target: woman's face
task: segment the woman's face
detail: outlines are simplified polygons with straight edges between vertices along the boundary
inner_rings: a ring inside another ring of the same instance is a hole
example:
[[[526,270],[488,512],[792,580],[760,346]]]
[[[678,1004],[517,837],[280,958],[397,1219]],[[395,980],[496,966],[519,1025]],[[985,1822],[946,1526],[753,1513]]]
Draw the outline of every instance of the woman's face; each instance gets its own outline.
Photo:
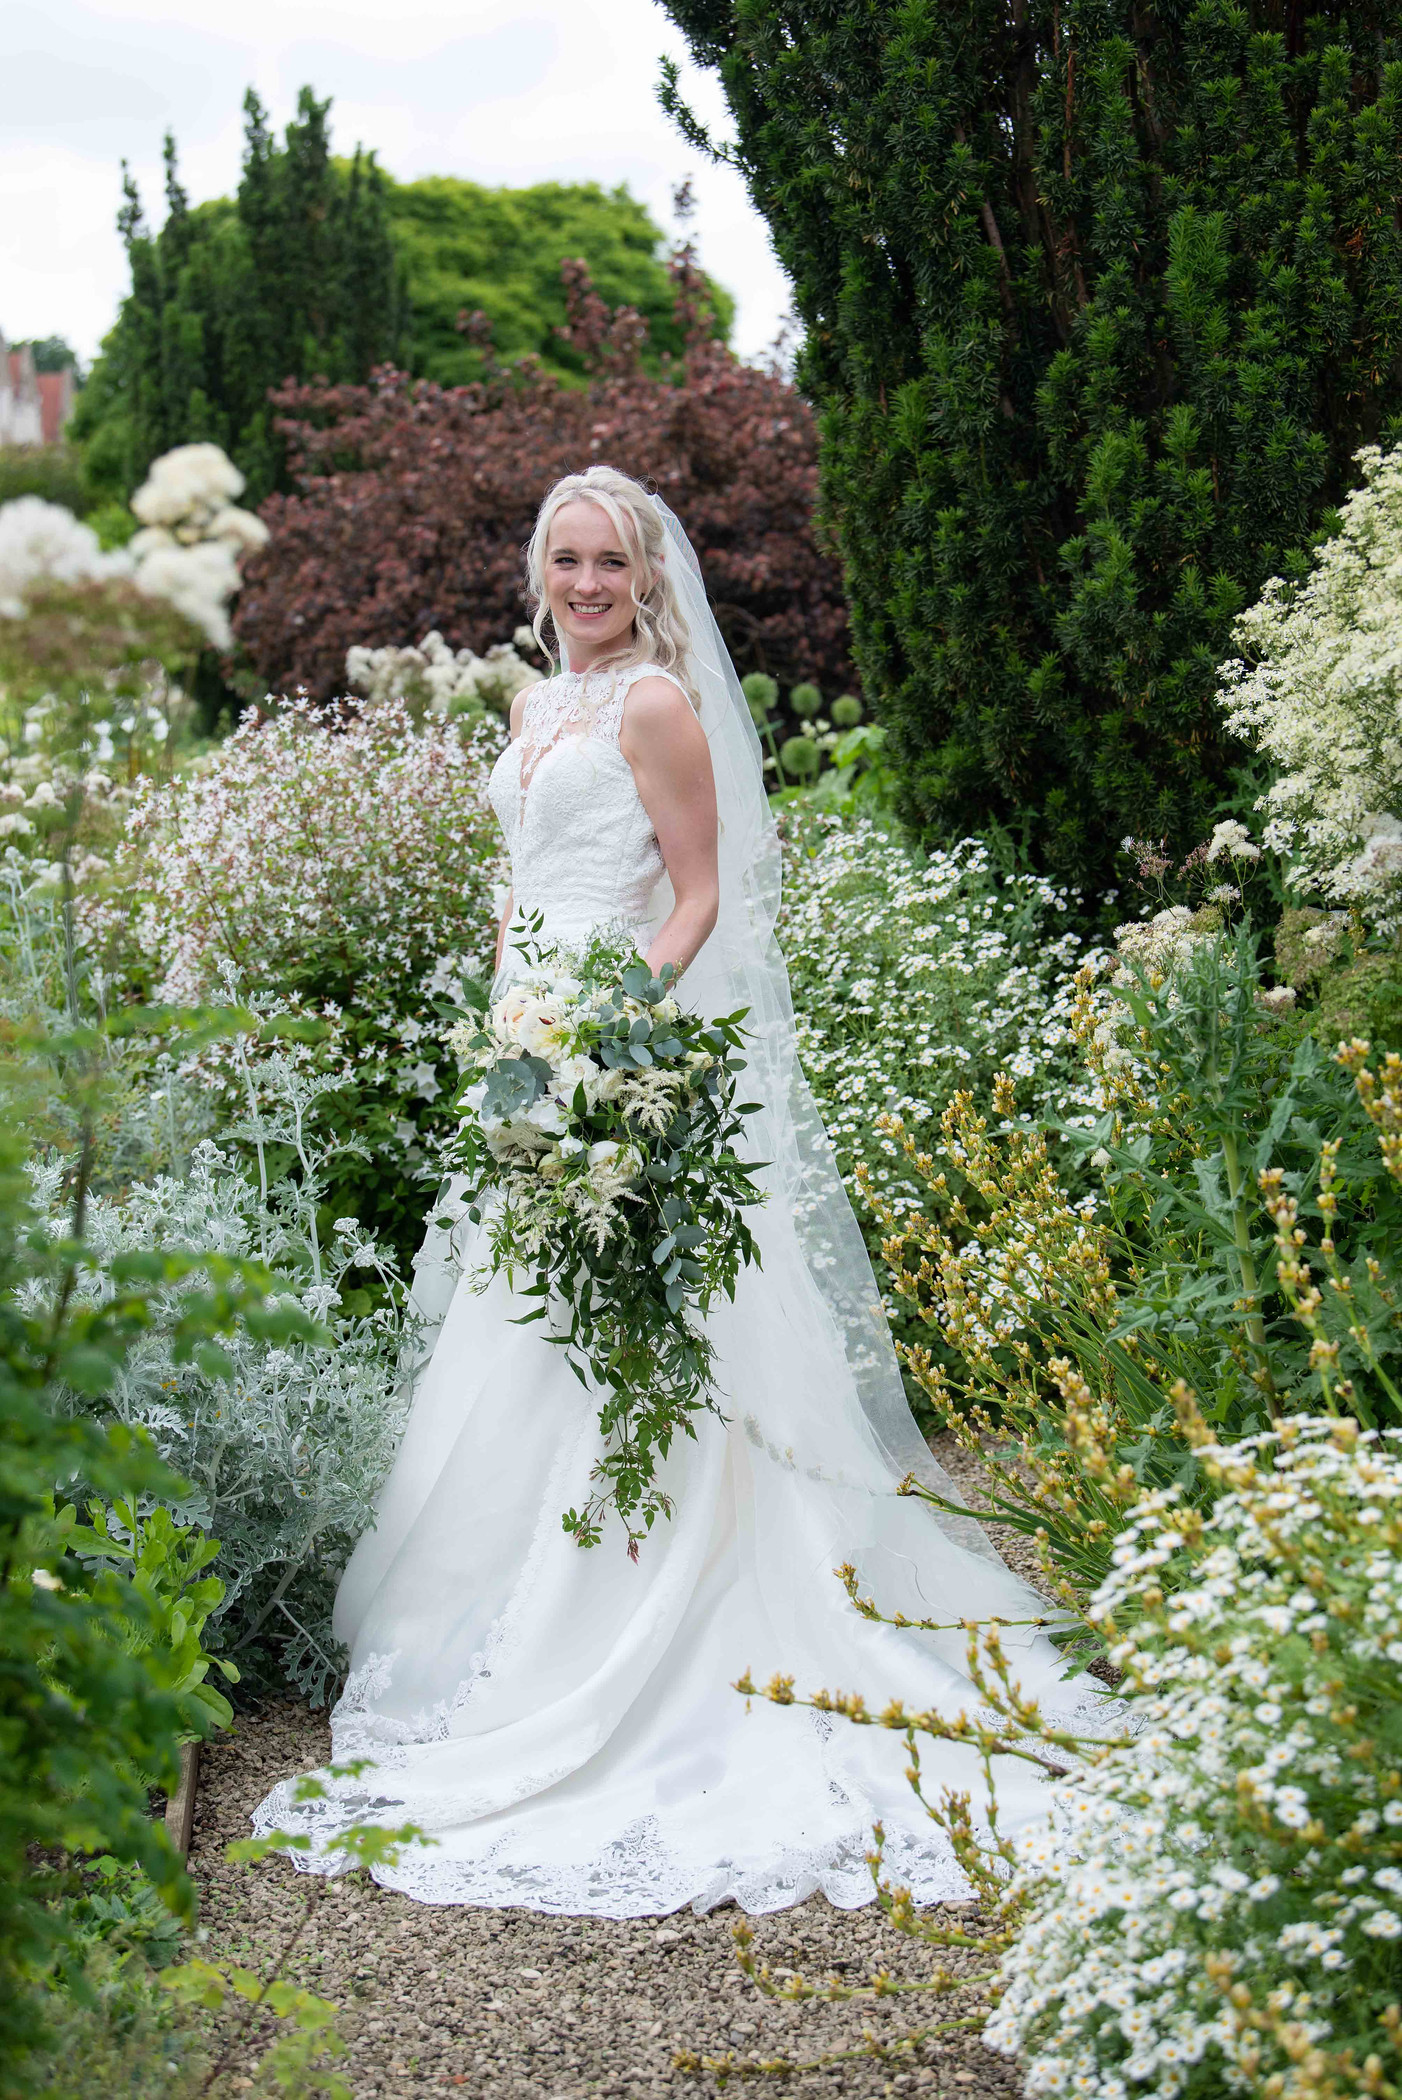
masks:
[[[564,503],[551,522],[545,560],[546,596],[557,634],[565,642],[571,667],[577,670],[610,651],[631,632],[634,616],[629,561],[606,511],[584,498]]]

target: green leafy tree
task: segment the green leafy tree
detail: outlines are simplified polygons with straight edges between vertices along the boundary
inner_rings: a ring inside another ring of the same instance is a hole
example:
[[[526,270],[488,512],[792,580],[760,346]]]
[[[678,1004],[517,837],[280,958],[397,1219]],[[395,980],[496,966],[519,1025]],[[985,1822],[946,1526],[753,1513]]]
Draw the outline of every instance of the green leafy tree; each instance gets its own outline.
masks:
[[[29,349],[36,371],[46,373],[58,372],[72,368],[77,381],[81,384],[81,365],[77,354],[63,337],[54,335],[46,338],[29,340],[12,344],[11,348],[17,350]]]
[[[825,503],[846,556],[857,661],[893,737],[907,815],[928,833],[1001,820],[1020,824],[1043,864],[1077,877],[1105,876],[1122,833],[1194,843],[1233,760],[1211,698],[1233,619],[1272,572],[1291,571],[1350,483],[1353,451],[1402,421],[1402,46],[1395,14],[1370,0],[1331,0],[1315,12],[1274,0],[901,0],[814,0],[797,11],[774,0],[667,0],[698,61],[719,69],[735,124],[734,159],[770,225],[808,333],[799,377],[822,413]],[[674,68],[662,96],[697,145],[710,143],[679,99]]]
[[[660,248],[664,236],[645,208],[622,185],[608,192],[594,184],[543,183],[520,189],[490,189],[452,177],[428,177],[412,183],[387,185],[387,212],[406,271],[410,312],[410,371],[444,385],[464,384],[482,376],[482,353],[458,324],[463,313],[485,313],[497,354],[509,360],[531,353],[549,367],[584,378],[586,363],[557,333],[570,320],[560,264],[579,258],[586,262],[594,289],[611,307],[631,307],[647,322],[649,362],[685,351],[684,334],[675,314],[675,290]],[[733,299],[717,285],[706,284],[715,335],[727,338],[733,316]]]
[[[124,202],[117,221],[127,249],[133,285],[77,409],[72,434],[84,446],[90,480],[103,493],[125,497],[159,454],[183,442],[210,439],[221,444],[247,473],[255,500],[277,484],[282,456],[266,400],[268,389],[293,377],[363,381],[374,364],[402,352],[404,295],[386,204],[386,183],[371,154],[338,164],[329,155],[329,106],[304,87],[280,146],[254,90],[245,96],[245,158],[237,197],[192,209],[179,179],[174,139],[165,139],[166,219],[158,234],[149,231],[136,185],[124,166]]]

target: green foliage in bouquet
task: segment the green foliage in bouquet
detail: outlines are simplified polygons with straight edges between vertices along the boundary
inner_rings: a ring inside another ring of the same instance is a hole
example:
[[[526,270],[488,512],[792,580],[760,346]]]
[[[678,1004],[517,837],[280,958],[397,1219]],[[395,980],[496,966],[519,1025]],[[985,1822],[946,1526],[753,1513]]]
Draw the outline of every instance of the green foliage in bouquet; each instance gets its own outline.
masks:
[[[1352,453],[1402,414],[1397,288],[1402,261],[1402,45],[1390,10],[1343,0],[1305,11],[1223,0],[944,6],[925,0],[792,9],[777,0],[668,0],[697,63],[719,70],[736,142],[714,149],[740,171],[773,233],[806,333],[800,380],[821,415],[823,494],[846,560],[856,657],[867,693],[891,733],[905,818],[939,837],[998,821],[1023,824],[1038,863],[1079,881],[1106,877],[1126,830],[1190,843],[1220,794],[1232,756],[1213,692],[1234,619],[1271,574],[1292,572],[1350,484]],[[711,146],[668,70],[664,98],[694,145]]]
[[[583,1384],[601,1389],[599,1487],[582,1510],[564,1513],[564,1527],[583,1546],[597,1545],[610,1510],[623,1524],[632,1558],[658,1515],[671,1512],[655,1471],[679,1429],[694,1437],[697,1412],[721,1413],[712,1390],[713,1349],[699,1322],[719,1295],[733,1296],[740,1268],[759,1259],[744,1209],[763,1199],[753,1183],[759,1167],[735,1150],[752,1104],[735,1103],[735,1082],[743,1067],[743,1012],[707,1020],[690,1013],[672,996],[677,972],[669,965],[655,978],[633,950],[599,938],[580,955],[522,940],[528,971],[479,1020],[458,1022],[449,1040],[469,1067],[458,1097],[465,1118],[453,1160],[467,1180],[467,1216],[486,1225],[491,1271],[526,1269],[535,1277],[519,1294],[540,1301],[523,1319],[545,1322]]]

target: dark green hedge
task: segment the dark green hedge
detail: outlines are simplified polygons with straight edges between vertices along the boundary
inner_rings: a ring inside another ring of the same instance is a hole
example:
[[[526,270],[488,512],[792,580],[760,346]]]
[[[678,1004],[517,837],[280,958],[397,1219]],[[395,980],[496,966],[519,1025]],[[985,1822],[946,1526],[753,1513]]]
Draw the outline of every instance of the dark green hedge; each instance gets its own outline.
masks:
[[[1212,693],[1233,617],[1271,573],[1292,567],[1353,479],[1354,449],[1402,428],[1402,46],[1395,11],[1369,6],[1135,4],[1135,0],[862,0],[785,7],[777,0],[666,0],[701,63],[719,67],[735,120],[738,158],[794,282],[807,337],[800,378],[822,411],[825,499],[846,559],[858,663],[894,738],[908,817],[933,834],[1010,821],[1044,865],[1077,879],[1105,879],[1123,833],[1196,839],[1239,751],[1224,744]]]

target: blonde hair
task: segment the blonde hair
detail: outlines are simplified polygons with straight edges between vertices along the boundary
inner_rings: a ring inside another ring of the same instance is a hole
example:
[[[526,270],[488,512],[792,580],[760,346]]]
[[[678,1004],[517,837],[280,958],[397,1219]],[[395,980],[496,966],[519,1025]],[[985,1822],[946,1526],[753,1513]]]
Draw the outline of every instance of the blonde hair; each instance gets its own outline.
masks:
[[[543,654],[564,662],[558,635],[554,649],[546,642],[544,629],[550,616],[544,575],[550,529],[558,511],[572,501],[585,500],[596,504],[612,522],[629,563],[629,586],[634,608],[634,631],[600,667],[617,671],[634,664],[653,663],[676,676],[699,714],[700,700],[686,669],[692,640],[666,560],[667,538],[659,512],[647,490],[637,481],[609,465],[597,464],[582,472],[565,475],[552,486],[542,502],[526,552],[528,598],[532,609],[532,629]]]

